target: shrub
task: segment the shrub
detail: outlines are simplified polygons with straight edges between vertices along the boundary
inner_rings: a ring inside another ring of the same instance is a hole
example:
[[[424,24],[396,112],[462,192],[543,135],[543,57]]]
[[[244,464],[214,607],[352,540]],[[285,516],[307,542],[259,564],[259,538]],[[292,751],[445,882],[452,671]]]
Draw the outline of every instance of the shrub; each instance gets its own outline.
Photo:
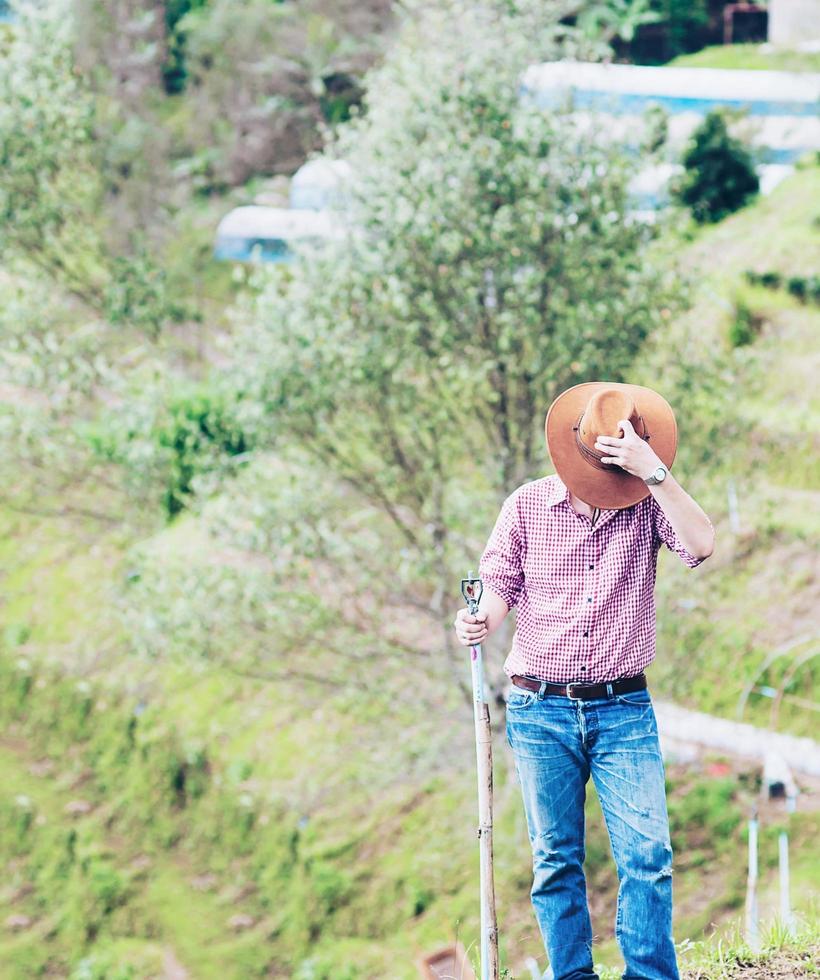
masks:
[[[743,299],[736,299],[734,306],[734,316],[729,326],[728,337],[730,345],[734,348],[750,344],[759,335],[763,321],[762,317],[755,313]]]
[[[788,292],[802,302],[806,301],[808,294],[808,282],[804,277],[795,276],[788,278],[787,285]]]
[[[751,153],[741,141],[730,135],[724,115],[719,110],[712,110],[694,133],[692,143],[682,159],[686,174],[673,189],[673,196],[691,209],[692,215],[699,223],[716,222],[745,205],[759,191],[759,183]]]
[[[750,284],[774,290],[784,288],[793,296],[803,303],[820,303],[820,276],[792,276],[785,279],[779,273],[771,271],[760,273],[753,270],[746,270],[744,277]]]
[[[165,5],[165,22],[167,34],[167,55],[162,71],[164,87],[168,94],[183,92],[187,81],[187,70],[185,59],[186,32],[180,28],[179,23],[189,12],[206,6],[208,0],[168,0]]]
[[[237,418],[237,401],[232,397],[224,395],[207,383],[186,385],[168,394],[164,386],[154,387],[147,386],[138,399],[131,400],[128,413],[114,412],[85,427],[85,436],[93,451],[102,459],[120,464],[127,472],[134,492],[144,498],[147,492],[160,494],[162,507],[169,517],[173,517],[189,505],[197,478],[243,462],[245,453],[251,448],[251,441]]]
[[[782,278],[779,273],[770,271],[768,272],[759,273],[753,270],[746,270],[745,275],[746,280],[752,285],[755,285],[770,289],[779,289],[782,285]]]
[[[235,422],[229,405],[218,397],[203,390],[184,394],[170,402],[167,420],[156,432],[156,439],[160,446],[171,451],[171,467],[167,489],[164,496],[165,507],[170,517],[182,510],[192,490],[193,481],[198,473],[212,467],[214,454],[236,456],[246,452],[249,447],[245,434]]]

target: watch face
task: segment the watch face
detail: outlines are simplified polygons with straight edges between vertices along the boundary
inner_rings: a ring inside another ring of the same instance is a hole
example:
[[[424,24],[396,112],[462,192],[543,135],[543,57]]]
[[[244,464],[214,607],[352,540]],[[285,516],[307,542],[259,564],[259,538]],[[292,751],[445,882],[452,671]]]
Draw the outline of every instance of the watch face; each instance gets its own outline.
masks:
[[[659,466],[655,471],[653,475],[655,479],[659,482],[664,481],[666,474],[666,470],[664,466]]]

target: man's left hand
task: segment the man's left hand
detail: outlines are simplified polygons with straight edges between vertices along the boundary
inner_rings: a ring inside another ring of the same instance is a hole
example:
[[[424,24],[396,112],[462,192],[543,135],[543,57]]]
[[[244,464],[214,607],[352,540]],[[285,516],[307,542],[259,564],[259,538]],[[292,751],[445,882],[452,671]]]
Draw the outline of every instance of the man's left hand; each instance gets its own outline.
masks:
[[[619,420],[618,426],[624,431],[623,437],[599,436],[595,444],[595,449],[610,454],[601,458],[603,464],[618,465],[627,472],[644,480],[648,478],[662,462],[654,451],[645,440],[638,436],[629,420]]]

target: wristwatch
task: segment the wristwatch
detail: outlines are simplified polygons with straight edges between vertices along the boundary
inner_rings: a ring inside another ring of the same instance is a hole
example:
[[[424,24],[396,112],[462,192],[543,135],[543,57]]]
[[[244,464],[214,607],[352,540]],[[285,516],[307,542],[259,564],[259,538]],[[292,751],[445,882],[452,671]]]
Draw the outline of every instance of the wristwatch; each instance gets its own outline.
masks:
[[[645,483],[650,486],[658,485],[664,481],[669,472],[667,467],[663,464],[659,464],[649,477],[645,478]]]

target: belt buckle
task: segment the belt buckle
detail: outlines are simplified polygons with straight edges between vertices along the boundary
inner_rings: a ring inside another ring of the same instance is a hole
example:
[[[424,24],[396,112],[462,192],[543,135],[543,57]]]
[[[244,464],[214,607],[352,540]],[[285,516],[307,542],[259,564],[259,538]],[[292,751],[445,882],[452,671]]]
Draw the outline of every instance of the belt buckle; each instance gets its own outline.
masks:
[[[568,698],[572,699],[579,700],[583,699],[583,695],[576,696],[572,694],[571,689],[575,686],[584,686],[579,682],[571,682],[566,684],[566,693]]]

